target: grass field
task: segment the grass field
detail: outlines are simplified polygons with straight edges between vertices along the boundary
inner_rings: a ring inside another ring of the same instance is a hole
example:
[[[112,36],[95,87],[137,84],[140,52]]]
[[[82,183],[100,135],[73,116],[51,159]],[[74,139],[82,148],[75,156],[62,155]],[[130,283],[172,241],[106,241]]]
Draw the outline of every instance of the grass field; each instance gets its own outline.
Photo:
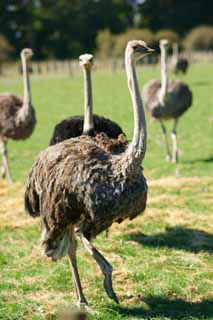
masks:
[[[213,142],[213,65],[204,64],[192,66],[188,74],[183,78],[192,88],[194,99],[193,107],[184,115],[179,125],[180,163],[176,166],[164,161],[164,150],[159,124],[148,120],[148,148],[144,168],[144,173],[148,180],[149,190],[148,207],[144,215],[131,222],[113,226],[108,240],[102,235],[96,239],[96,244],[114,266],[114,287],[120,299],[120,306],[115,305],[106,296],[102,286],[102,276],[94,263],[82,249],[80,244],[78,257],[81,276],[86,296],[94,312],[90,314],[90,319],[110,320],[133,319],[213,319]],[[38,152],[46,147],[55,124],[60,120],[70,115],[81,114],[83,103],[82,78],[39,77],[32,79],[32,93],[38,121],[36,129],[31,138],[23,142],[10,142],[9,147],[12,172],[16,182],[11,188],[6,183],[0,182],[0,320],[25,320],[57,319],[56,313],[75,304],[75,300],[67,258],[54,264],[40,255],[38,243],[40,235],[39,221],[33,220],[23,213],[23,195],[26,176]],[[116,120],[126,132],[130,140],[132,130],[132,120],[131,105],[124,73],[112,74],[94,73],[94,111]],[[9,91],[21,94],[22,84],[19,79],[0,79],[1,91]],[[158,76],[159,72],[157,68],[138,69],[141,85],[151,78]]]

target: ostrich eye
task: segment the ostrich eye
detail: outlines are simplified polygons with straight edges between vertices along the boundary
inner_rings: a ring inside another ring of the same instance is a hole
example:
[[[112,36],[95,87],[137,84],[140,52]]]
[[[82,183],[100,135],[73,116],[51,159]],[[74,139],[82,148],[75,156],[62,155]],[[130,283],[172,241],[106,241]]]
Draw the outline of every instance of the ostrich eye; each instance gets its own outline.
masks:
[[[138,50],[139,48],[139,46],[138,45],[134,45],[133,48],[134,50]]]

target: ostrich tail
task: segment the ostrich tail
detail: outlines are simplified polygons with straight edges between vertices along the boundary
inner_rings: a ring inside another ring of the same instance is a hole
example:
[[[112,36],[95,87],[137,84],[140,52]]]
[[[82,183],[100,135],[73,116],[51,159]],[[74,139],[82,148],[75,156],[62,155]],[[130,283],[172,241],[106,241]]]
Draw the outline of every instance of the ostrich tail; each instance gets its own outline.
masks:
[[[28,186],[25,192],[24,202],[25,210],[27,212],[28,212],[30,216],[34,217],[38,217],[40,215],[39,212],[39,197],[35,190],[31,190]]]

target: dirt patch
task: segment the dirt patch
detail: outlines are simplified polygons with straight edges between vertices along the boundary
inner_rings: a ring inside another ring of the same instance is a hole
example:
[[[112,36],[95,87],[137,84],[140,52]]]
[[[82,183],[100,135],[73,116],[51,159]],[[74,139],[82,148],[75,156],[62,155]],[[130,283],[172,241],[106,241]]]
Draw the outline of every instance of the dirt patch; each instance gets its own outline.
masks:
[[[212,184],[213,186],[213,178],[209,177],[180,177],[168,176],[170,177],[161,178],[157,180],[149,180],[148,183],[149,186],[152,187],[176,187],[180,188],[186,186],[192,186],[192,187],[198,184]]]

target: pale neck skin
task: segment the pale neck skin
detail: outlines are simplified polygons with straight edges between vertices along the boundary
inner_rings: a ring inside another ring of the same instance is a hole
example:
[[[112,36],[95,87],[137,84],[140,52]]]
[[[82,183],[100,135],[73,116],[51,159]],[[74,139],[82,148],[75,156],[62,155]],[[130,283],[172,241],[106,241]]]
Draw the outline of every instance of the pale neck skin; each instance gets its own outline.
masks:
[[[28,71],[27,64],[27,60],[24,54],[22,54],[21,57],[23,72],[23,80],[24,92],[23,103],[23,107],[27,109],[30,107],[31,103],[31,99],[30,84],[29,76]]]
[[[92,91],[91,72],[91,67],[89,66],[83,66],[84,82],[84,117],[83,134],[87,134],[91,132],[94,128],[93,115],[93,102]]]
[[[174,43],[173,46],[173,58],[175,61],[178,60],[179,51],[178,48],[178,43]]]
[[[167,61],[167,57],[166,46],[162,45],[161,46],[161,81],[161,86],[159,94],[159,99],[161,104],[164,104],[165,98],[167,93],[168,85],[168,78]]]
[[[133,60],[133,52],[129,51],[127,47],[125,54],[125,62],[128,84],[131,97],[134,115],[134,129],[133,138],[126,152],[129,153],[133,159],[142,161],[145,155],[146,151],[146,143],[147,135],[145,115],[144,111],[141,97],[139,89],[138,84],[135,68],[135,64]]]

